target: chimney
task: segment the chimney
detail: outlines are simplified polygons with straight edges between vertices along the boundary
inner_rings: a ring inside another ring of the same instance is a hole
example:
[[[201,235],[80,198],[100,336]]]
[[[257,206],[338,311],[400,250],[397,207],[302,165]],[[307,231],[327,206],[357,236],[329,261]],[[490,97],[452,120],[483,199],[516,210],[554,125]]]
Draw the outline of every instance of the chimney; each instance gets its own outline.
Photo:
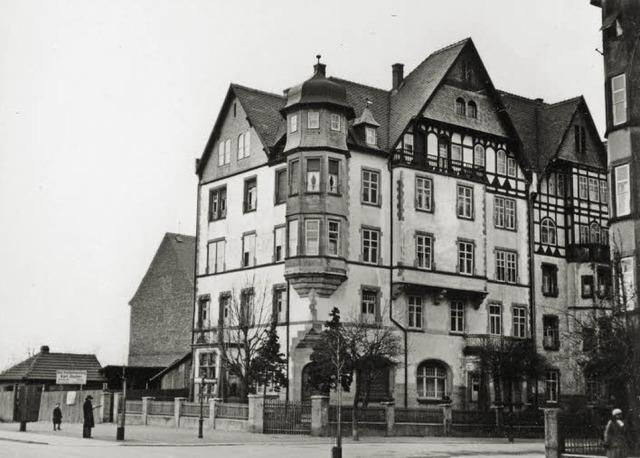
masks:
[[[404,64],[397,63],[392,65],[392,89],[397,90],[402,83],[404,77],[403,72]]]
[[[44,354],[48,354],[50,349],[49,350],[49,346],[45,345],[44,345],[40,347],[40,352]]]
[[[324,64],[320,63],[320,61],[321,55],[316,55],[317,61],[317,62],[314,66],[314,76],[317,76],[326,77],[326,64]]]
[[[543,104],[544,103],[544,99],[542,98],[536,98],[535,101],[540,104]]]

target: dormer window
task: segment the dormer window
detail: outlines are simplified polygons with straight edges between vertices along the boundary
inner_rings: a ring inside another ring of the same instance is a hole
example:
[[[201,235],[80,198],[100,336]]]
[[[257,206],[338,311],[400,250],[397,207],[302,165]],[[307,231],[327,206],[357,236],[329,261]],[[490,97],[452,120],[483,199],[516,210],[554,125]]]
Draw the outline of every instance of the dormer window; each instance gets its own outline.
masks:
[[[578,125],[574,125],[575,152],[581,154],[586,154],[586,135],[585,128]]]
[[[308,128],[311,129],[319,129],[319,112],[309,112],[308,115]]]
[[[297,115],[292,115],[290,118],[290,132],[293,133],[297,131],[298,129],[298,119]]]
[[[331,114],[331,130],[334,131],[340,131],[341,129],[341,119],[340,115],[335,114]]]
[[[456,115],[465,116],[466,112],[466,107],[465,102],[462,98],[458,98],[455,103],[455,111]]]
[[[366,139],[366,143],[369,145],[376,146],[377,144],[377,132],[375,128],[373,127],[367,126],[365,129]]]
[[[477,118],[477,106],[475,102],[471,101],[467,103],[467,116],[471,118]]]

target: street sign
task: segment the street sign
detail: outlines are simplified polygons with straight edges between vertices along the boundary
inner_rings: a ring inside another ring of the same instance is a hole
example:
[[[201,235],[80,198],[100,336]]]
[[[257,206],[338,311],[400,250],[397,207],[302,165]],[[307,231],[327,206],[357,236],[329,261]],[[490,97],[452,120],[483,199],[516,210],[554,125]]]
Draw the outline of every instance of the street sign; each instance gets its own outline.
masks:
[[[56,370],[56,384],[63,385],[86,385],[87,377],[87,370]]]

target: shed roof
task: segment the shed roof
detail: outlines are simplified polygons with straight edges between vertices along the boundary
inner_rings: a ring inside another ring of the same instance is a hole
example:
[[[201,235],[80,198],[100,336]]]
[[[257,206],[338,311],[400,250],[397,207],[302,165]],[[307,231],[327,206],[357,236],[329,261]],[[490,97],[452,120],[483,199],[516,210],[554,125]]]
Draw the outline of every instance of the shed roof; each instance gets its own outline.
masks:
[[[101,366],[97,358],[94,354],[57,353],[51,353],[47,351],[41,351],[35,355],[11,367],[0,374],[0,381],[56,381],[56,370],[87,370],[87,382],[103,382],[106,380],[100,373]]]

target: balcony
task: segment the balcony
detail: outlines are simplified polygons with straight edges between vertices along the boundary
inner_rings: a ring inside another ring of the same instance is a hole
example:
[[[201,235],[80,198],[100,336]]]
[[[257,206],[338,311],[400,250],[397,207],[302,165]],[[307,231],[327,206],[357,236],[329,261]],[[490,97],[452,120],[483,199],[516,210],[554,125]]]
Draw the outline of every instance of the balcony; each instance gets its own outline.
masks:
[[[522,346],[530,346],[533,341],[529,338],[520,338],[509,336],[481,334],[469,334],[465,336],[465,346],[463,350],[464,355],[469,356],[477,356],[481,354],[483,350],[509,352]]]
[[[610,247],[607,245],[591,243],[592,244],[569,244],[567,247],[567,262],[578,262],[582,263],[585,262],[608,263],[610,262]]]
[[[393,166],[408,166],[434,172],[438,172],[479,182],[483,182],[485,178],[485,168],[480,166],[458,160],[453,160],[448,158],[425,154],[424,152],[418,151],[412,151],[404,149],[398,149],[393,152],[392,163]]]

